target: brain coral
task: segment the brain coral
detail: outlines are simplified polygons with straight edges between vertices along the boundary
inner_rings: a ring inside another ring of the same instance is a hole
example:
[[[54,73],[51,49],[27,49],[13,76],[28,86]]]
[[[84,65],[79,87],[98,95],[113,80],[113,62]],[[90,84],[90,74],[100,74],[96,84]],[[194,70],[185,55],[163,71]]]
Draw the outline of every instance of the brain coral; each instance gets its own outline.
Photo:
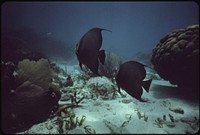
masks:
[[[181,29],[174,31],[163,38],[160,41],[155,47],[152,51],[152,56],[151,61],[154,66],[154,68],[163,79],[168,80],[173,84],[176,84],[180,87],[193,87],[198,88],[199,86],[199,25],[193,25],[189,26],[185,29]]]

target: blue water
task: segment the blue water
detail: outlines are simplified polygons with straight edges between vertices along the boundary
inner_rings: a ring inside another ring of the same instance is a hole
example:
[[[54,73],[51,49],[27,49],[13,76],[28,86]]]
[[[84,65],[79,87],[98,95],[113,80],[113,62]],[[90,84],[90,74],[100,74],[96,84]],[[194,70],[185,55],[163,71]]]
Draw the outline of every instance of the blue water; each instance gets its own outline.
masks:
[[[173,30],[187,27],[188,25],[197,24],[199,21],[199,8],[196,2],[6,2],[1,5],[2,10],[1,14],[2,16],[1,20],[2,24],[1,27],[3,31],[8,29],[6,28],[17,29],[17,31],[22,31],[25,29],[29,29],[25,35],[26,39],[29,34],[33,38],[34,34],[37,33],[40,39],[35,38],[37,44],[41,44],[42,48],[41,50],[49,55],[57,55],[61,52],[62,57],[71,57],[68,55],[63,55],[66,53],[70,53],[63,50],[63,47],[58,47],[61,43],[67,50],[74,51],[75,45],[86,32],[93,27],[99,27],[108,29],[112,31],[112,33],[107,32],[103,32],[103,48],[114,52],[128,59],[133,58],[136,53],[139,52],[151,53],[153,47],[158,43],[160,39]],[[48,44],[53,44],[50,50]],[[49,43],[41,43],[41,40],[48,42]],[[55,40],[56,43],[51,43]],[[31,40],[29,38],[25,40]]]

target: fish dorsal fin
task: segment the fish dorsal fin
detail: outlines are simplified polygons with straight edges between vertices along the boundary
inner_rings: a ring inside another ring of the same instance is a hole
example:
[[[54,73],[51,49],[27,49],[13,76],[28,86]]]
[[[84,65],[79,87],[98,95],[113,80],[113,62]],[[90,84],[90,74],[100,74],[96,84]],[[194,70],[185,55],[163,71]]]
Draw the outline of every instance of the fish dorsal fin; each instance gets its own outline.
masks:
[[[113,32],[112,31],[107,29],[96,27],[95,27],[90,30],[100,30],[100,31],[104,30],[109,32]]]
[[[150,84],[151,86],[152,79],[149,80],[145,81],[142,82],[142,84],[143,88],[148,92],[149,92]]]
[[[100,29],[103,30],[108,31],[109,32],[113,32],[111,30],[105,29]]]
[[[104,65],[105,61],[105,56],[106,58],[105,51],[106,50],[101,50],[100,52],[99,50],[99,54],[98,57],[101,63]]]

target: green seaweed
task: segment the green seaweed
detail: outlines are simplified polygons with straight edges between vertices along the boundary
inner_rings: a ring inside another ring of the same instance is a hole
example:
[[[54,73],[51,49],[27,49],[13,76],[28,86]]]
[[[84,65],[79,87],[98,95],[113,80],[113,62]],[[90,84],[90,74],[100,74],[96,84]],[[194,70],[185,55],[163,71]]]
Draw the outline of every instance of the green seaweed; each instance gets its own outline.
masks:
[[[86,117],[87,116],[83,115],[78,125],[81,126],[82,126],[83,122],[85,121]]]
[[[86,118],[87,117],[83,115],[80,121],[79,120],[77,116],[76,118],[74,113],[70,114],[66,120],[63,121],[66,121],[66,128],[67,130],[71,130],[77,127],[78,126],[82,126],[82,125]]]
[[[128,118],[128,120],[123,122],[121,126],[122,127],[123,127],[127,126],[130,121],[131,121],[132,117],[132,116],[131,114]]]
[[[148,120],[148,115],[147,117],[144,113],[144,121],[147,122]]]
[[[66,122],[66,124],[65,129],[67,130],[71,130],[77,127],[81,127],[82,126],[84,121],[86,120],[86,116],[84,115],[82,116],[80,120],[78,119],[80,118],[76,117],[75,113],[71,113],[66,117],[68,118],[62,121],[62,126],[64,121]],[[89,134],[96,134],[95,128],[94,130],[90,125],[86,125],[88,126],[83,126],[83,129],[84,127],[86,133]],[[62,132],[59,133],[63,133],[63,129]]]
[[[84,127],[86,134],[96,134],[95,128],[94,130],[90,125],[87,125],[85,126]]]
[[[166,115],[163,115],[163,120],[166,121]]]
[[[137,115],[139,119],[142,119],[142,117],[144,121],[147,122],[148,121],[148,117],[144,112],[144,115],[143,115],[138,111],[137,110]]]
[[[143,117],[139,111],[137,113],[138,118],[141,119]]]
[[[173,116],[170,114],[169,115],[171,122],[174,122],[175,121]]]
[[[162,122],[158,119],[154,121],[156,122],[152,123],[157,126],[159,128],[163,128],[163,122]]]

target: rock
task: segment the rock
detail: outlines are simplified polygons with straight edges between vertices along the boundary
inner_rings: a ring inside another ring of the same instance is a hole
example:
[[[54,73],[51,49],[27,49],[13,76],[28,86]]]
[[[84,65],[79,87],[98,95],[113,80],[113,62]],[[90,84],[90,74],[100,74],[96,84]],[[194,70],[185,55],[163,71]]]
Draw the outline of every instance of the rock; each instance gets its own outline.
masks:
[[[86,134],[84,128],[78,127],[76,128],[71,130],[66,133],[68,134]]]
[[[164,122],[164,124],[171,128],[174,128],[176,126],[174,122]]]
[[[193,117],[184,117],[180,119],[181,121],[182,122],[191,123],[195,122],[195,118]]]
[[[174,112],[177,113],[184,114],[184,110],[180,108],[174,108],[176,109],[169,108],[169,110]]]
[[[122,103],[128,104],[134,100],[132,99],[124,99],[123,98]]]
[[[199,129],[199,118],[197,119],[196,117],[192,117],[188,118],[189,117],[185,117],[180,119],[182,123],[183,122],[189,124],[191,128],[195,131],[198,131]]]
[[[45,121],[51,114],[51,113],[56,111],[58,108],[58,104],[59,96],[61,96],[56,94],[58,93],[54,93],[53,90],[44,90],[43,88],[28,81],[26,81],[15,90],[15,94],[12,98],[7,104],[7,108],[2,108],[9,111],[7,111],[7,116],[5,115],[4,114],[3,121],[4,124],[2,128],[6,133],[12,133],[19,132],[31,127],[33,125],[37,123]]]

